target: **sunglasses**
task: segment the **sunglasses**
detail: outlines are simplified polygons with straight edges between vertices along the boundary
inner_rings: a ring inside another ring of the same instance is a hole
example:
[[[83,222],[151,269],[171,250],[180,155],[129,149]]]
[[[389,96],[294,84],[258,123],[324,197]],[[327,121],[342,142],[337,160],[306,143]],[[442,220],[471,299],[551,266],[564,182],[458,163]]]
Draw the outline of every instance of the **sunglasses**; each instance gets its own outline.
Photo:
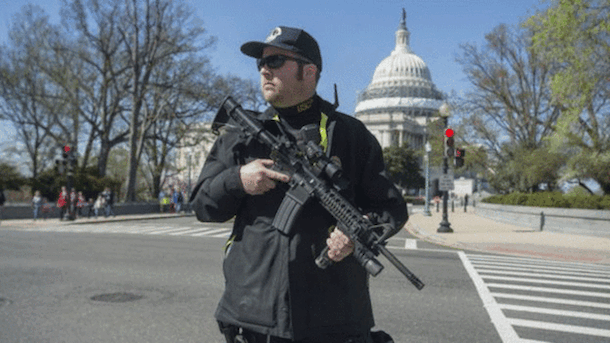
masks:
[[[299,63],[306,64],[312,64],[312,62],[301,59],[291,57],[283,55],[272,55],[266,57],[257,59],[257,67],[259,71],[266,65],[269,69],[279,69],[284,65],[287,60],[295,61]]]

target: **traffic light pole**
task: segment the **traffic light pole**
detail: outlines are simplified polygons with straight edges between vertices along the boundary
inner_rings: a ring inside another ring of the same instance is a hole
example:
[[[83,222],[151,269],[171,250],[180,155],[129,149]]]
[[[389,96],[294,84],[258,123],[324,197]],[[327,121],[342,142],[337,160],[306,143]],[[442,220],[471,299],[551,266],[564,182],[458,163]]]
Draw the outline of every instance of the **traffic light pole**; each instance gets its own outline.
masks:
[[[443,193],[443,213],[442,220],[440,226],[437,230],[437,232],[442,233],[452,233],[453,231],[450,225],[448,218],[448,195],[449,191],[445,190]],[[448,158],[447,153],[444,153],[443,164],[443,174],[447,174],[449,169],[448,162],[449,156]],[[448,126],[448,117],[443,117],[445,130]]]

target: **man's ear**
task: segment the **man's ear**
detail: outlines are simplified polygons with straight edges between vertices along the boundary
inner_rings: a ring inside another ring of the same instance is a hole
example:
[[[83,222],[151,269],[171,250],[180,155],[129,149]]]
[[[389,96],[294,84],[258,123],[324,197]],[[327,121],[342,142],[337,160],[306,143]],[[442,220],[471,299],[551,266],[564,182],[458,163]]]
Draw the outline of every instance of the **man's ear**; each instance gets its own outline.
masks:
[[[307,64],[304,70],[306,76],[309,77],[315,77],[317,71],[317,67],[316,66],[312,64]]]

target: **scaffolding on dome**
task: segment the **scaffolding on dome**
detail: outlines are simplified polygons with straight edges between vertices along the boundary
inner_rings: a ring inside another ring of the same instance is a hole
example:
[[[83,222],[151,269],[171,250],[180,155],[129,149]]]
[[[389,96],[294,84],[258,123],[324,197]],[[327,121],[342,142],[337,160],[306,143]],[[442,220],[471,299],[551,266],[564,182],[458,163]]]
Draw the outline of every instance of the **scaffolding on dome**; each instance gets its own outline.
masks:
[[[367,89],[360,93],[357,98],[357,102],[373,99],[394,97],[409,98],[417,97],[420,98],[425,98],[437,100],[443,100],[444,98],[441,92],[434,88],[407,86],[397,86],[393,87],[388,87]]]

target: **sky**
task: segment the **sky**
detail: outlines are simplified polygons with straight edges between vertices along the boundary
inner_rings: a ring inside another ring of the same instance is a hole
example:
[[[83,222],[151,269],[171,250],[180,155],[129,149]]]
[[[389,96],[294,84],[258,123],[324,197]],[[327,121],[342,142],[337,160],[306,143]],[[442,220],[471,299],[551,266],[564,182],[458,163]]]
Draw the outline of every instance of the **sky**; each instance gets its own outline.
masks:
[[[459,65],[454,59],[460,53],[459,44],[470,43],[482,45],[485,35],[500,24],[516,25],[546,5],[538,0],[380,0],[376,1],[354,0],[350,1],[318,0],[301,1],[229,0],[220,1],[184,0],[192,8],[194,15],[201,19],[208,34],[217,38],[216,46],[208,52],[212,64],[220,74],[230,74],[259,81],[254,60],[242,54],[238,48],[247,41],[262,41],[275,26],[288,26],[302,28],[312,35],[320,46],[323,62],[323,69],[318,89],[318,95],[332,102],[334,98],[333,84],[337,84],[340,104],[339,110],[352,115],[356,105],[357,94],[365,89],[371,81],[376,66],[391,53],[395,45],[395,34],[402,16],[402,8],[406,10],[411,50],[427,64],[437,89],[448,94],[454,91],[459,94],[467,91],[470,87]],[[0,0],[0,44],[8,43],[8,29],[12,17],[26,3],[38,4],[50,17],[51,24],[59,24],[61,0]],[[11,130],[5,125],[0,126],[0,143],[11,144]]]

